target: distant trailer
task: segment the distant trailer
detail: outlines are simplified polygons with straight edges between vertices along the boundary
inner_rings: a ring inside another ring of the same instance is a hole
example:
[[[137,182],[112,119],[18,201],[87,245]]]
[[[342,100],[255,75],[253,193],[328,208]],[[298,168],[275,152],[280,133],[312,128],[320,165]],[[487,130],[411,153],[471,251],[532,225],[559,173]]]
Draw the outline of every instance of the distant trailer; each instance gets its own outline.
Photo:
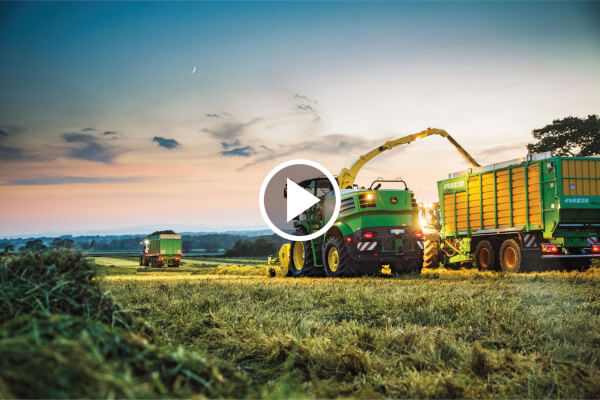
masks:
[[[525,158],[451,174],[449,178],[438,182],[438,190],[440,202],[440,221],[439,242],[434,244],[444,262],[450,264],[470,263],[482,269],[501,269],[508,272],[515,272],[525,268],[538,269],[548,267],[572,268],[589,266],[592,259],[600,256],[600,158],[582,157],[554,157],[549,153],[529,155]]]
[[[182,255],[182,236],[171,231],[163,231],[161,232],[155,232],[144,239],[142,243],[144,247],[143,252],[140,256],[140,266],[148,266],[156,268],[165,266],[172,267],[179,267]]]

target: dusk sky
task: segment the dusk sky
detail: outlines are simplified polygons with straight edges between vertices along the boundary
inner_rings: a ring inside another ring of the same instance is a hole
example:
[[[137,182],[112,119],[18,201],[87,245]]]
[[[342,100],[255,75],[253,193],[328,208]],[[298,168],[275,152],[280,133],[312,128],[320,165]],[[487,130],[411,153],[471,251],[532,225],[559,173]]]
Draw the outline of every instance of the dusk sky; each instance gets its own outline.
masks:
[[[360,155],[387,140],[432,127],[448,130],[483,165],[523,156],[532,131],[567,115],[582,117],[600,112],[600,2],[530,2],[266,3],[142,3],[0,3],[0,235],[107,230],[139,225],[234,226],[263,226],[258,207],[258,192],[264,176],[279,163],[296,157],[318,161],[336,174]],[[429,138],[378,157],[359,176],[358,182],[367,185],[376,177],[404,178],[419,200],[435,201],[437,180],[468,166],[442,138]]]

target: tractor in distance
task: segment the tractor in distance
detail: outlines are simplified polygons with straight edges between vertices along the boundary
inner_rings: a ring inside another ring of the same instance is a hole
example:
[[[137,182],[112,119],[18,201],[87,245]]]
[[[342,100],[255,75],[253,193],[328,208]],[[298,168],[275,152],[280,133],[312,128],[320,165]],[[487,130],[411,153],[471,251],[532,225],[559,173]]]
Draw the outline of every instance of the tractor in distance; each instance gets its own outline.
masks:
[[[437,267],[441,261],[446,266],[470,264],[484,270],[501,270],[507,272],[553,268],[567,269],[584,268],[590,265],[592,259],[600,256],[600,158],[584,157],[553,157],[551,152],[539,154],[531,154],[522,158],[451,174],[448,178],[438,182],[439,204],[428,209],[422,207],[424,218],[429,221],[428,229],[424,229],[426,237],[424,267]]]
[[[401,179],[386,180],[379,178],[368,187],[360,187],[354,183],[357,174],[366,163],[383,152],[427,136],[440,135],[449,140],[470,163],[479,166],[467,152],[444,130],[430,128],[418,133],[387,142],[360,157],[349,169],[344,168],[336,178],[341,194],[341,206],[339,215],[332,228],[321,237],[308,241],[294,241],[281,247],[278,258],[268,260],[269,264],[280,263],[282,269],[287,269],[287,276],[325,276],[335,277],[378,273],[386,270],[395,274],[420,271],[423,263],[423,233],[418,222],[418,209],[414,194]],[[297,233],[306,234],[315,232],[327,223],[324,210],[334,203],[334,192],[328,179],[319,176],[297,183],[322,200],[292,221]],[[392,185],[401,185],[400,188],[388,188]],[[273,276],[274,268],[268,272]]]
[[[140,266],[149,266],[155,268],[159,268],[164,266],[173,267],[179,267],[182,255],[182,237],[171,230],[166,230],[162,231],[157,231],[149,235],[140,243],[143,247],[143,252],[140,256],[139,263]]]

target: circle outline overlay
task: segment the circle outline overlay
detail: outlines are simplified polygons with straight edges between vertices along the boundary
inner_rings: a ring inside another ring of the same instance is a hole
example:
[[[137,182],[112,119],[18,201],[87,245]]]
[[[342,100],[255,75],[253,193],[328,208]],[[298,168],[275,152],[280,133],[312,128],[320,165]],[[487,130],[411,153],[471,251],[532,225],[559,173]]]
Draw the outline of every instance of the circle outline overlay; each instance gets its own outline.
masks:
[[[273,168],[265,178],[262,183],[259,195],[259,207],[262,218],[270,229],[279,236],[291,241],[305,241],[312,240],[326,233],[333,225],[336,221],[341,207],[341,193],[336,179],[325,167],[318,163],[310,160],[300,159],[294,159],[282,163]],[[285,168],[294,165],[303,165],[315,168],[324,174],[333,186],[335,197],[335,205],[334,210],[327,224],[316,232],[310,234],[299,236],[288,234],[277,227],[270,219],[266,211],[264,202],[264,198],[267,186],[271,179],[280,171]]]

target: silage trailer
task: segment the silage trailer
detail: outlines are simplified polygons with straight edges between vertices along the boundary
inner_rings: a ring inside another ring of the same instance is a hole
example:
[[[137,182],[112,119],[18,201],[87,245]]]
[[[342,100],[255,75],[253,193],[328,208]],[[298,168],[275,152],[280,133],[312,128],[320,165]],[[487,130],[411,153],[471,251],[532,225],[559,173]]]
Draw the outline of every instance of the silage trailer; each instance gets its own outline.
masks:
[[[600,257],[600,158],[584,157],[553,157],[551,152],[547,152],[488,166],[473,168],[452,174],[448,178],[438,182],[439,208],[439,235],[428,234],[425,243],[425,267],[437,266],[439,261],[446,265],[471,263],[481,269],[500,269],[507,272],[550,267],[571,268],[588,266],[593,258]]]

